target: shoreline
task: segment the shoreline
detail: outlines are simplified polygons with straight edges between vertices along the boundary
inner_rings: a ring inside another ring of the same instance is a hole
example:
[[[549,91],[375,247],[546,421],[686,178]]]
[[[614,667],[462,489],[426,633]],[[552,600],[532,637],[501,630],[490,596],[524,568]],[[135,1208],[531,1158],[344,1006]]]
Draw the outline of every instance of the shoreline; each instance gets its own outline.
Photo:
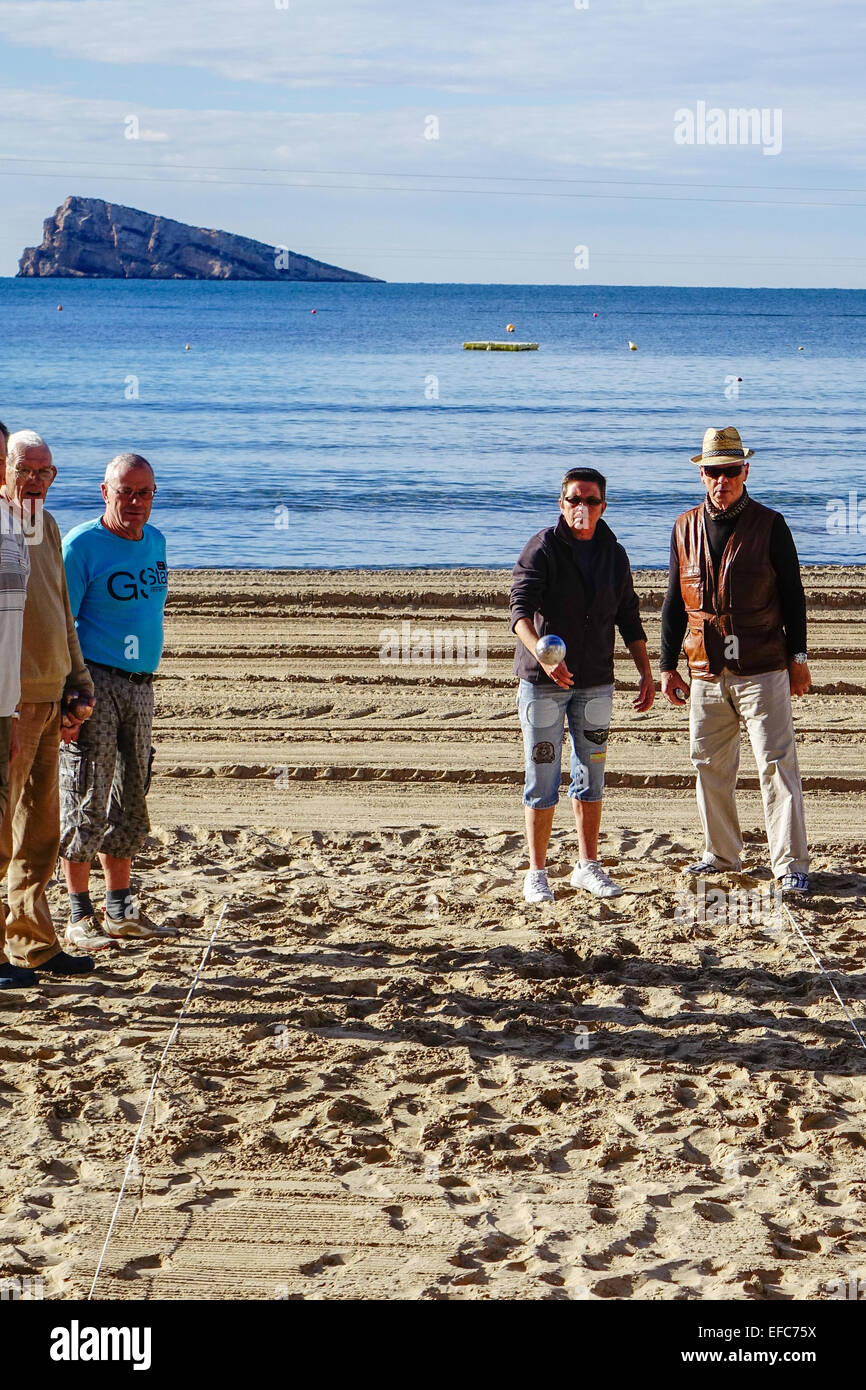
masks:
[[[398,565],[297,566],[171,566],[170,573],[202,576],[238,573],[253,574],[344,575],[348,573],[369,574],[439,574],[453,572],[463,575],[501,573],[511,574],[512,564],[483,565],[443,562],[442,564],[414,566]],[[858,572],[866,570],[866,562],[834,561],[803,561],[800,566],[803,575],[816,572],[852,570]],[[632,565],[632,575],[669,573],[668,566]]]

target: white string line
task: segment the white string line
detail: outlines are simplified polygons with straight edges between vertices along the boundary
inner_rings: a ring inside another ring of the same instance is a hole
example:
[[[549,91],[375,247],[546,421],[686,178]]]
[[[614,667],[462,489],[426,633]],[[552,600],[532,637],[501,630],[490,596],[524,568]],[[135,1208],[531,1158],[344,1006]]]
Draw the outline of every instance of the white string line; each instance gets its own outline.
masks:
[[[165,1045],[156,1068],[135,1137],[109,1227],[88,1295],[88,1301],[92,1299],[94,1291],[115,1224],[131,1169],[136,1156],[137,1148],[151,1101],[154,1095],[159,1076],[168,1051],[178,1032],[186,1010],[198,982],[200,975],[209,955],[222,920],[231,899],[227,899],[223,906],[174,1026]]]
[[[820,959],[808,941],[784,900],[781,905],[801,939],[822,973],[826,978],[835,997],[852,1027],[861,1045],[866,1051],[866,1042],[854,1019],[840,995],[830,975],[825,968]]]

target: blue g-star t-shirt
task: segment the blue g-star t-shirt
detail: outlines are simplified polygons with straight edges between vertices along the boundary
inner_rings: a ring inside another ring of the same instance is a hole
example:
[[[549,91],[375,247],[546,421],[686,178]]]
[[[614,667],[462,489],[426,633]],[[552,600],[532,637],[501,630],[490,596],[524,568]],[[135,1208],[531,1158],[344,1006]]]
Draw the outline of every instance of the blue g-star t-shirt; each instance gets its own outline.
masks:
[[[76,527],[65,536],[62,545],[70,604],[85,662],[91,661],[133,672],[155,672],[163,648],[163,620],[167,591],[166,545],[162,532],[146,523],[141,541],[118,538],[96,519]]]

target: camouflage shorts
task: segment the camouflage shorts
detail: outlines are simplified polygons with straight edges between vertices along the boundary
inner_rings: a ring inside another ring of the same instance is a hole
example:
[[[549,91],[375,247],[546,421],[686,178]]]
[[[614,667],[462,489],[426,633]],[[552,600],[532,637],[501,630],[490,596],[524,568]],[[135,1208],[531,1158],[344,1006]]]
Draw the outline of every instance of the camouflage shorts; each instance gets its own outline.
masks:
[[[94,682],[96,702],[92,716],[82,724],[77,741],[60,745],[60,771],[61,855],[74,862],[91,862],[99,852],[118,858],[132,858],[140,848],[150,828],[146,802],[150,766],[153,713],[153,687],[149,682],[138,684],[94,664],[89,668]]]

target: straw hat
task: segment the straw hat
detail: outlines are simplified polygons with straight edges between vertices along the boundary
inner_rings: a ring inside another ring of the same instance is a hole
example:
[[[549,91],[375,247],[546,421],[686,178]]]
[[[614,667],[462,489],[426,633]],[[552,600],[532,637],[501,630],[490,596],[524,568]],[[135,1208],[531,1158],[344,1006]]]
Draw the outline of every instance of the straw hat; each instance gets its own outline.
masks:
[[[715,465],[745,461],[754,455],[754,450],[743,446],[738,430],[732,426],[719,429],[709,427],[704,434],[701,453],[691,458],[692,463]]]

